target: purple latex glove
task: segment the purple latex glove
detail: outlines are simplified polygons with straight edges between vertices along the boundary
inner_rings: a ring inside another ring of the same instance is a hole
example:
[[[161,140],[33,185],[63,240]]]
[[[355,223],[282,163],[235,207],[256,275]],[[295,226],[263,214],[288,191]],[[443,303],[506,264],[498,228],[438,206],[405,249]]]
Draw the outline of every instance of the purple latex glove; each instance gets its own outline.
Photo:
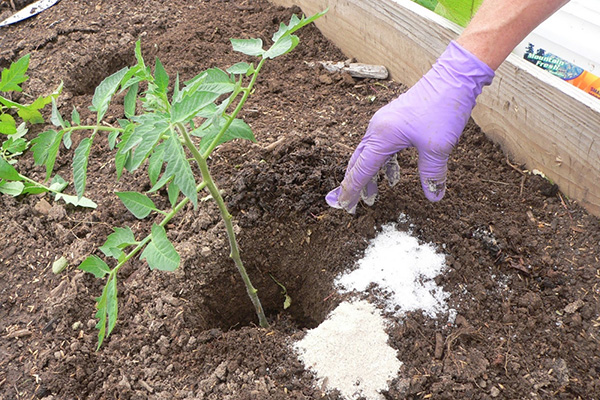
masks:
[[[418,165],[423,189],[426,197],[431,201],[438,201],[444,196],[446,185],[447,163],[452,148],[456,145],[476,103],[476,99],[485,85],[489,85],[493,80],[494,72],[489,66],[455,42],[451,42],[429,72],[404,94],[376,112],[371,120],[364,137],[351,157],[344,179],[339,187],[329,193],[326,198],[327,203],[332,207],[344,209],[353,214],[360,197],[369,205],[373,205],[377,191],[377,173],[383,167],[391,187],[400,180],[400,170],[396,160],[396,153],[406,148],[413,146],[417,148],[419,155]]]

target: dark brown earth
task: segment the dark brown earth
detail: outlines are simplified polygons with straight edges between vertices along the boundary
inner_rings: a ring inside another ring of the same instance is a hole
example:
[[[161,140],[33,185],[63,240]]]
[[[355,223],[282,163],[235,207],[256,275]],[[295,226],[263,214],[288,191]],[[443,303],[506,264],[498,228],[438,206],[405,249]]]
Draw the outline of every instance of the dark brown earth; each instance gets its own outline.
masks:
[[[266,65],[243,115],[254,131],[259,143],[233,142],[220,147],[210,164],[239,228],[242,257],[259,292],[272,325],[270,329],[260,328],[229,256],[223,226],[212,203],[186,209],[169,224],[168,233],[182,257],[182,266],[174,273],[151,271],[139,260],[124,267],[119,274],[119,323],[101,350],[95,352],[96,340],[94,298],[100,294],[101,284],[75,267],[103,243],[113,226],[129,226],[141,236],[148,232],[153,218],[140,221],[128,213],[113,193],[117,190],[148,190],[142,173],[115,181],[113,154],[100,140],[93,150],[87,196],[99,203],[97,210],[84,210],[53,202],[49,196],[0,197],[0,399],[339,399],[335,393],[323,393],[290,348],[306,329],[316,327],[340,301],[332,282],[336,275],[352,266],[380,226],[406,214],[420,240],[434,243],[447,254],[447,271],[436,280],[451,294],[449,303],[459,314],[454,325],[446,325],[447,315],[435,321],[416,312],[394,319],[389,326],[390,342],[405,365],[384,396],[388,399],[600,399],[600,222],[544,180],[516,165],[471,122],[451,157],[447,196],[439,204],[428,203],[420,191],[414,151],[399,155],[404,177],[394,189],[381,184],[381,194],[373,207],[360,206],[355,217],[327,207],[323,196],[341,181],[346,163],[373,113],[405,90],[398,82],[361,80],[311,67],[306,62],[346,59],[313,25],[300,32],[301,43],[295,51]],[[90,1],[64,0],[31,20],[0,30],[0,68],[30,52],[31,60],[27,94],[48,94],[64,80],[59,109],[68,116],[75,105],[84,119],[93,117],[87,109],[96,85],[108,75],[134,62],[134,42],[141,37],[145,59],[160,58],[170,75],[186,79],[211,66],[225,68],[245,58],[231,51],[229,37],[260,37],[267,43],[279,24],[301,10],[276,8],[265,1]],[[43,172],[27,153],[17,165],[21,172],[42,180]],[[63,150],[56,171],[69,180],[72,153]],[[70,261],[68,269],[58,277],[51,272],[51,263],[63,255]],[[284,311],[281,291],[270,275],[286,286],[294,305]],[[118,106],[110,108],[110,124],[123,115]],[[0,18],[10,15],[7,1],[0,3]],[[45,127],[35,126],[31,136]]]

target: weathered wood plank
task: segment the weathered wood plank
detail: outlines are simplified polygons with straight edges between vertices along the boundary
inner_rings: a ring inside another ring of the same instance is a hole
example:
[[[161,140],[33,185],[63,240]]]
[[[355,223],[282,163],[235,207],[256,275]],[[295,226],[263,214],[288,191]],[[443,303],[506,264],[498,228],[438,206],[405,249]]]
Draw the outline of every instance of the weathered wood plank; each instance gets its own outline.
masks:
[[[493,84],[484,90],[473,113],[473,118],[489,137],[500,144],[511,157],[531,169],[538,169],[555,182],[566,195],[577,201],[593,214],[600,216],[600,101],[512,54],[499,69]],[[393,78],[411,86],[428,70],[450,41],[459,35],[461,28],[409,0],[270,0],[276,4],[286,6],[299,5],[305,14],[310,15],[329,7],[329,12],[316,22],[319,29],[347,55],[365,63],[385,65]]]

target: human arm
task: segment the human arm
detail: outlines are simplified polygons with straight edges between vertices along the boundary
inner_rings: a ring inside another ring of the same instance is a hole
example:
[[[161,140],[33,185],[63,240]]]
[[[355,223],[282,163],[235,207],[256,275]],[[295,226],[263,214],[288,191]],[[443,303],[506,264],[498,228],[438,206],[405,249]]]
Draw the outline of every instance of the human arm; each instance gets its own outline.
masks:
[[[400,179],[399,168],[395,159],[396,153],[408,147],[416,147],[419,154],[419,169],[423,191],[430,201],[438,201],[444,196],[446,184],[447,162],[450,152],[457,142],[467,122],[478,96],[486,85],[490,84],[494,76],[494,72],[519,42],[537,26],[568,1],[564,0],[525,0],[518,2],[506,0],[486,0],[465,30],[456,41],[451,42],[434,66],[410,90],[379,110],[372,118],[364,137],[351,157],[344,179],[339,187],[328,194],[326,200],[331,207],[341,208],[353,213],[361,196],[368,205],[373,204],[377,191],[377,172],[383,167],[391,186]]]

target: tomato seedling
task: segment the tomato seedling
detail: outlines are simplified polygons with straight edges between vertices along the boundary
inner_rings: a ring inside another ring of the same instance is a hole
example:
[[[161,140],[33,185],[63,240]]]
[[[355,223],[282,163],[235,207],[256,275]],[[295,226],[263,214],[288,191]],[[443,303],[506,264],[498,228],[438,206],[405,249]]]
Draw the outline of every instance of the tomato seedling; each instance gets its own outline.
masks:
[[[54,107],[52,121],[60,130],[50,130],[38,143],[49,149],[62,141],[70,143],[70,134],[76,130],[91,131],[90,135],[80,141],[73,158],[73,182],[79,198],[84,195],[88,174],[87,167],[91,148],[96,137],[106,133],[110,149],[116,149],[115,162],[118,179],[125,170],[132,172],[146,165],[151,187],[147,193],[129,192],[116,193],[125,206],[136,218],[142,219],[159,212],[163,220],[152,225],[150,234],[138,241],[130,227],[117,227],[99,249],[107,260],[92,254],[79,265],[81,269],[107,281],[101,295],[97,299],[98,349],[115,327],[118,312],[117,289],[117,273],[122,266],[135,256],[146,261],[151,269],[173,271],[180,265],[180,256],[167,236],[165,225],[189,202],[198,207],[198,193],[205,189],[216,203],[226,227],[232,258],[246,287],[248,295],[255,308],[260,326],[267,327],[268,323],[258,296],[242,263],[230,213],[213,179],[207,162],[211,154],[220,144],[235,139],[256,140],[250,127],[237,116],[253,91],[258,75],[266,61],[290,52],[299,44],[299,38],[293,33],[321,16],[323,11],[308,18],[293,16],[288,24],[281,23],[279,29],[272,37],[272,45],[265,50],[261,39],[231,39],[234,51],[259,58],[257,64],[240,62],[225,70],[210,68],[181,85],[178,74],[173,82],[158,58],[153,71],[146,65],[142,55],[140,41],[136,43],[135,53],[137,64],[120,70],[108,77],[96,88],[90,109],[96,113],[96,124],[92,126],[82,125],[77,110],[73,110],[69,124]],[[115,94],[124,91],[124,119],[119,120],[119,127],[107,126],[101,123]],[[170,206],[166,211],[158,209],[150,195],[166,187]],[[43,162],[51,166],[56,152],[48,152]],[[189,159],[197,164],[201,176],[194,175]]]

